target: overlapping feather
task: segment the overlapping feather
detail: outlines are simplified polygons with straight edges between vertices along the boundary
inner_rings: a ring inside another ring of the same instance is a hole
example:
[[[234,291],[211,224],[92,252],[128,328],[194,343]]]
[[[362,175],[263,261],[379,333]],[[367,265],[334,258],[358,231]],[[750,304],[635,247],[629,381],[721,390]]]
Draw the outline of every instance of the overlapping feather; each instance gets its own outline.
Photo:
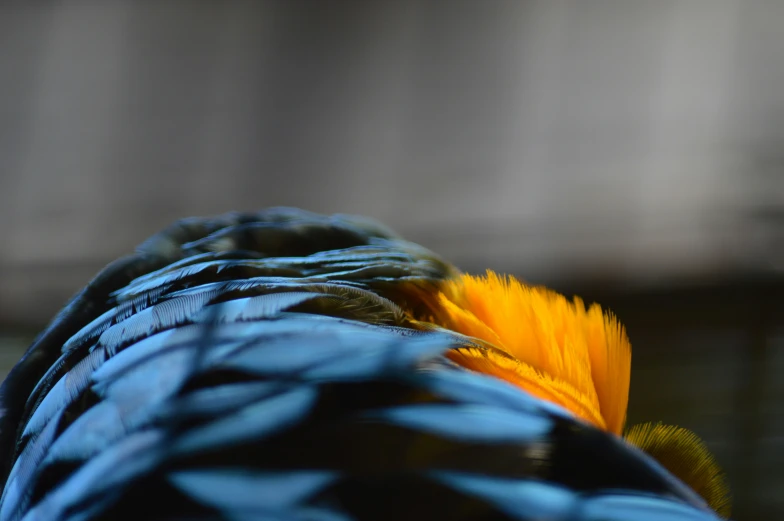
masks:
[[[714,519],[699,498],[653,462],[618,439],[575,420],[571,413],[490,376],[467,372],[446,359],[449,351],[482,348],[482,343],[461,334],[423,326],[411,318],[412,310],[428,307],[422,298],[459,273],[427,250],[402,240],[379,224],[356,217],[317,215],[292,209],[273,209],[255,214],[231,214],[214,219],[182,221],[145,242],[134,255],[110,265],[54,319],[0,389],[0,442],[6,477],[0,507],[0,520],[253,519],[300,521],[478,519],[642,519],[664,512],[676,519]]]

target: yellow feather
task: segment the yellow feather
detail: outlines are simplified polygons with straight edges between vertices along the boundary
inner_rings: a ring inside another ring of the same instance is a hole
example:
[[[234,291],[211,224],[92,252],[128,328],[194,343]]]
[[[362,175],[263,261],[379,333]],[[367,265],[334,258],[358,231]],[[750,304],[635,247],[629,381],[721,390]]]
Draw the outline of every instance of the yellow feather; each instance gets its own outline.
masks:
[[[498,351],[462,350],[451,355],[453,360],[475,370],[495,375],[519,386],[540,397],[565,407],[580,418],[620,436],[625,420],[629,388],[631,348],[623,328],[612,315],[606,314],[595,304],[586,310],[580,298],[571,302],[561,295],[546,288],[525,285],[513,277],[500,276],[489,270],[485,276],[462,275],[445,283],[436,301],[430,304],[431,318],[438,325],[482,340],[495,347]]]
[[[731,510],[731,496],[723,472],[705,445],[697,435],[687,429],[660,423],[646,423],[633,426],[623,435],[627,442],[638,447],[653,457],[664,467],[684,482],[705,499],[709,506],[724,518],[728,518]]]
[[[416,314],[426,322],[411,321],[414,326],[424,329],[441,326],[479,340],[477,346],[455,349],[447,355],[455,362],[469,369],[506,380],[540,398],[562,406],[578,417],[602,429],[620,436],[625,424],[630,381],[631,347],[623,327],[614,316],[594,304],[587,309],[579,298],[569,301],[564,296],[546,288],[529,286],[511,277],[503,277],[489,270],[485,277],[464,275],[446,281],[437,295],[415,287],[405,288],[422,302],[428,312]],[[662,465],[701,495],[718,514],[728,517],[730,509],[729,490],[719,467],[700,439],[686,429],[658,424],[636,425],[626,433],[625,438],[658,460]]]

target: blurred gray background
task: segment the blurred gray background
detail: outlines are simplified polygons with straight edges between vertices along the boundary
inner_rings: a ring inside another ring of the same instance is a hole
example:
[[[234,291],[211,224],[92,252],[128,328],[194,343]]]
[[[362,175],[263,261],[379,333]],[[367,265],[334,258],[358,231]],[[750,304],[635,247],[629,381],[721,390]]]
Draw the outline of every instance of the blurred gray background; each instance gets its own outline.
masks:
[[[0,6],[0,372],[4,374],[38,329],[104,265],[178,217],[290,204],[321,212],[350,212],[373,216],[469,270],[498,269],[606,304],[627,324],[635,351],[630,420],[662,419],[692,428],[704,437],[728,472],[736,495],[734,518],[768,520],[784,513],[784,283],[784,2],[755,0],[582,1],[254,1],[192,2],[81,1]]]

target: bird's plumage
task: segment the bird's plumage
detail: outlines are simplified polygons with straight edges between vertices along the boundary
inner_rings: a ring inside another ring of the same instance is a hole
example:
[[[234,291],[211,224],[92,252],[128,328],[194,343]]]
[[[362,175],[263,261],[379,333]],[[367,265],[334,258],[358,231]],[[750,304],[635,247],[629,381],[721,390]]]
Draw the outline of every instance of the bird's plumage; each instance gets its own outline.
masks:
[[[0,506],[0,521],[122,519],[319,521],[378,520],[707,520],[716,518],[699,496],[646,455],[617,436],[591,426],[564,409],[494,377],[465,370],[447,356],[450,350],[484,347],[478,339],[419,321],[431,304],[421,299],[460,273],[430,251],[402,239],[378,223],[353,216],[325,216],[278,207],[258,213],[181,221],[142,244],[134,254],[110,265],[79,293],[40,335],[0,388],[0,447],[5,485]]]

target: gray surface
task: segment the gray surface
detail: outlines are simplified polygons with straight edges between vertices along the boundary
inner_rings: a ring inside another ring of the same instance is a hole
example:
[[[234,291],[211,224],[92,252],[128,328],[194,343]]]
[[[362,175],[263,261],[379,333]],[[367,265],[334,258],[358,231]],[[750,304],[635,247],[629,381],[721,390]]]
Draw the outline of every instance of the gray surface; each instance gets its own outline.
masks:
[[[642,3],[565,1],[401,2],[72,2],[0,7],[0,221],[0,318],[43,321],[101,266],[178,217],[282,204],[372,215],[470,269],[496,267],[540,280],[574,274],[611,276],[623,282],[709,275],[742,269],[781,269],[778,226],[758,217],[760,210],[781,207],[784,191],[781,179],[782,106],[783,3],[703,0]]]
[[[20,358],[25,351],[29,346],[35,335],[13,335],[0,333],[0,381],[4,380],[7,374]]]

